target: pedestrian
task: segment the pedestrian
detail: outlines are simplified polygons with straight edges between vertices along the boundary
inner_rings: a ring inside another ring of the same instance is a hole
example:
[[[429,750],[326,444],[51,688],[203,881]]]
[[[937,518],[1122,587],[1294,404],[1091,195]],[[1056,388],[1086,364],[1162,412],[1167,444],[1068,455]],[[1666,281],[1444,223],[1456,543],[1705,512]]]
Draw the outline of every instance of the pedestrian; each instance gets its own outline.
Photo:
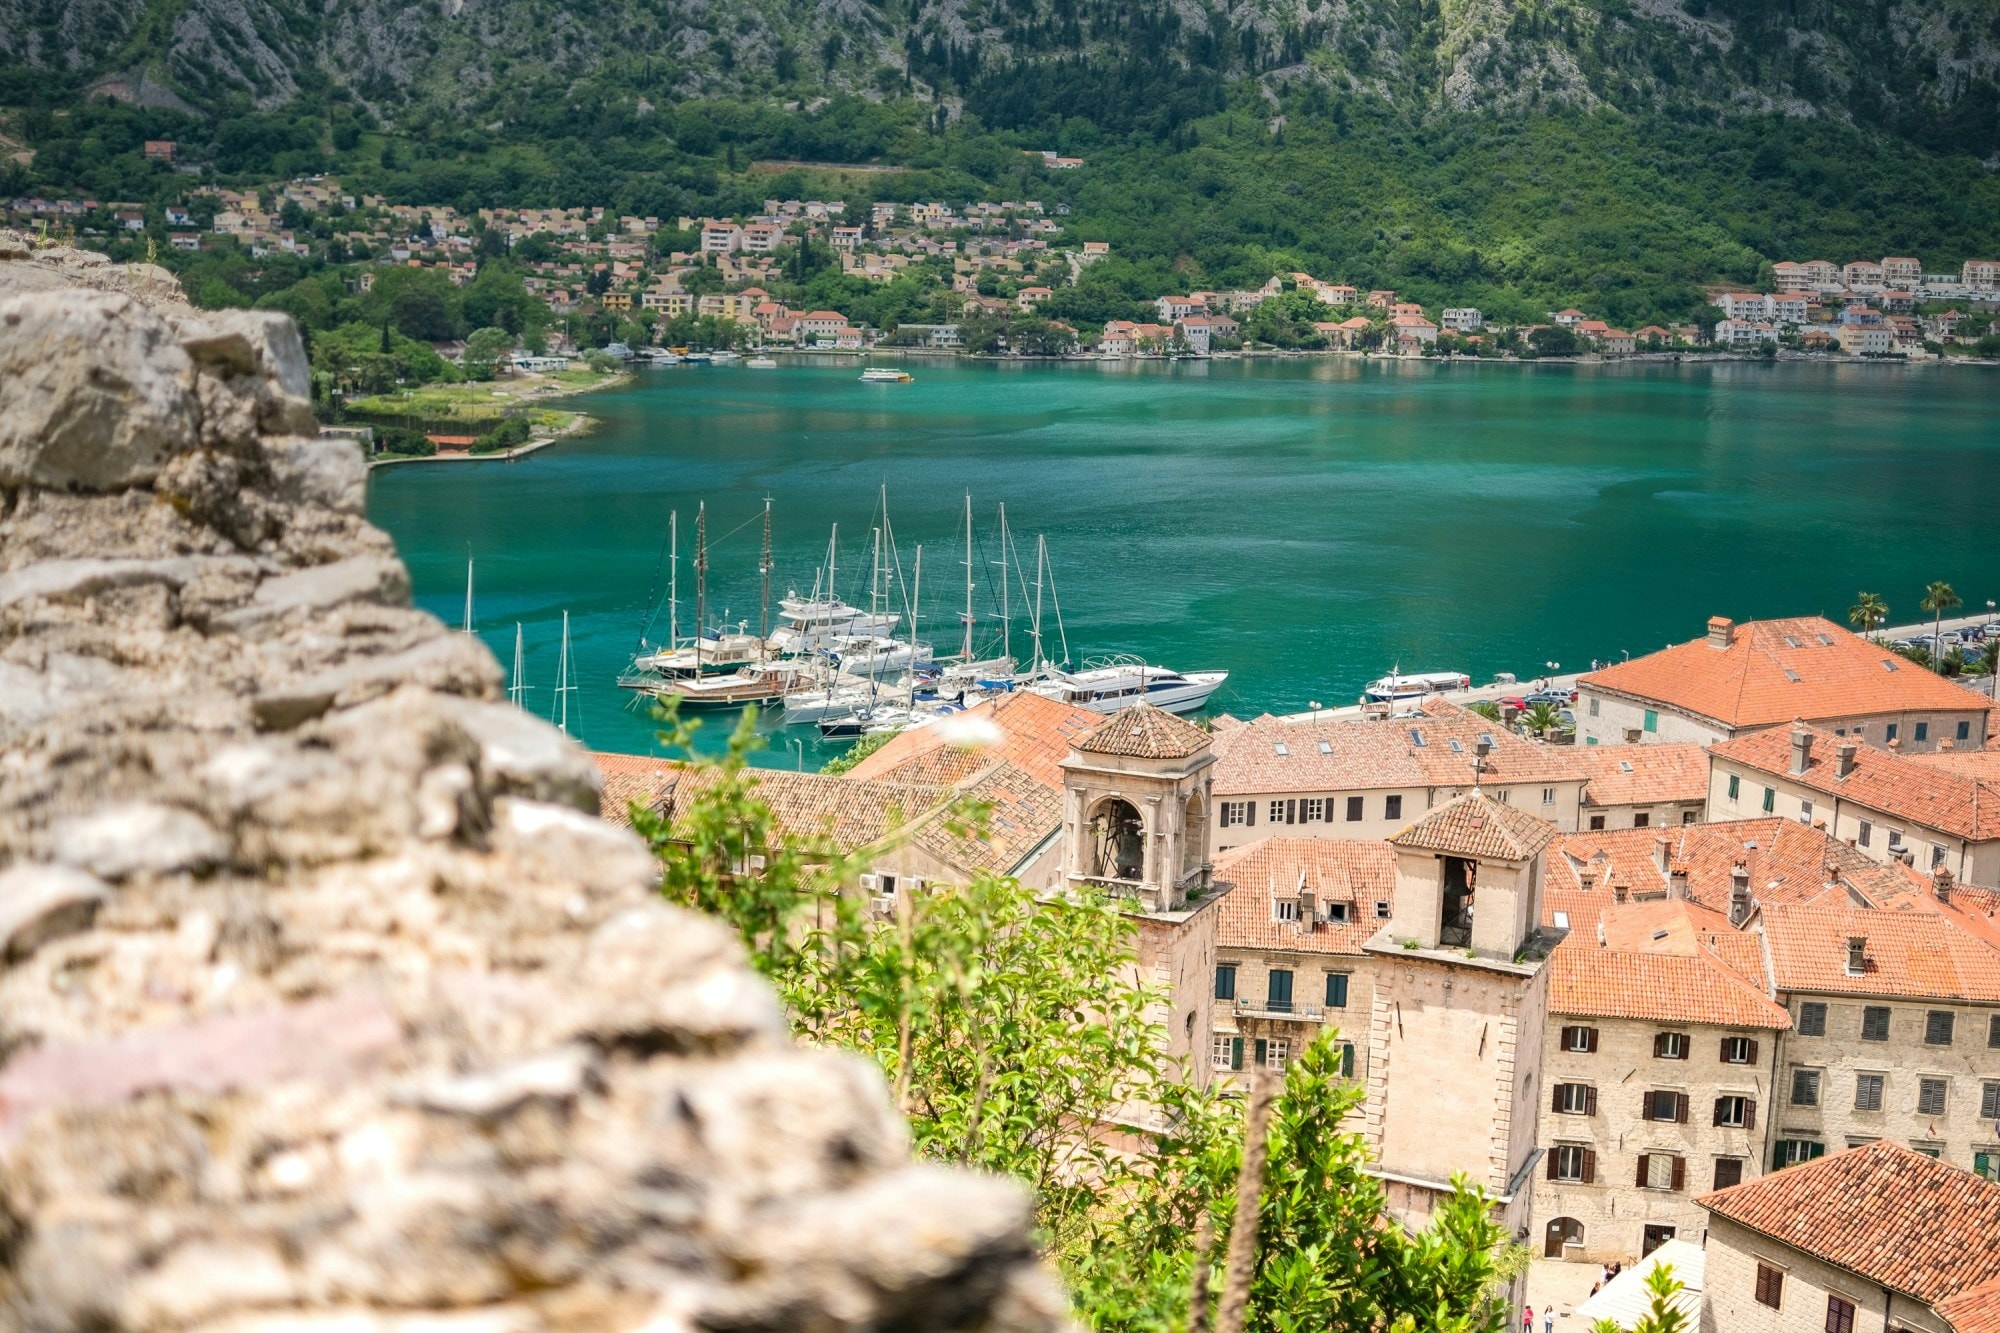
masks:
[[[1553,1333],[1553,1328],[1555,1313],[1552,1306],[1544,1308],[1544,1333]]]
[[[1524,1308],[1522,1320],[1523,1333],[1534,1333],[1534,1311],[1531,1305]]]

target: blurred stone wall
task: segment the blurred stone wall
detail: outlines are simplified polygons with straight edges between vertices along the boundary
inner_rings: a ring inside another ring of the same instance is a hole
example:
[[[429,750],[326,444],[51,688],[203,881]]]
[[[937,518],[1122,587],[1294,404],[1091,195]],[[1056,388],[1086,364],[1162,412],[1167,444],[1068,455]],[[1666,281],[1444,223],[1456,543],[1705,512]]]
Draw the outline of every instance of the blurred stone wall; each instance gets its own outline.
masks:
[[[518,1330],[1038,1330],[1064,1327],[1064,1300],[1030,1245],[1028,1200],[1013,1184],[911,1163],[904,1131],[872,1067],[790,1045],[778,1006],[725,928],[659,902],[646,850],[597,818],[596,769],[571,741],[499,700],[500,671],[484,647],[409,606],[408,578],[387,537],[363,520],[364,466],[353,442],[316,437],[301,340],[282,315],[191,310],[168,274],[0,234],[0,1327],[33,1331],[284,1330],[288,1333],[514,1333]]]

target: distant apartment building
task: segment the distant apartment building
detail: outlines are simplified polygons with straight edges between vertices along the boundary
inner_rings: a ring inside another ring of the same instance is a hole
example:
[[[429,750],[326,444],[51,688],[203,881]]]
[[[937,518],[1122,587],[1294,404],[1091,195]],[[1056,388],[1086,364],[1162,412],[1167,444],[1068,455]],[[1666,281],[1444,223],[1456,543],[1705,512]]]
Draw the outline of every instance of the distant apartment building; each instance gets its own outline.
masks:
[[[1966,287],[1983,291],[1993,290],[2000,285],[2000,260],[1968,260],[1963,263],[1960,282]]]
[[[1835,340],[1843,351],[1851,355],[1886,355],[1896,351],[1893,329],[1879,324],[1844,323],[1835,331]]]
[[[1841,279],[1850,289],[1878,288],[1883,285],[1883,267],[1878,261],[1856,260],[1843,265],[1841,269]]]
[[[1768,320],[1774,316],[1773,297],[1767,294],[1736,292],[1727,292],[1717,297],[1715,303],[1730,319]]]
[[[1579,678],[1576,710],[1579,736],[1584,745],[1722,741],[1752,731],[1784,726],[1799,718],[1885,748],[1893,740],[1904,750],[1935,748],[1966,724],[1965,736],[1977,746],[1985,745],[1988,701],[1819,616],[1739,623],[1717,615],[1703,637],[1591,672]],[[1923,740],[1916,739],[1916,724],[1924,723]]]
[[[707,254],[725,254],[737,252],[742,247],[743,229],[731,223],[711,223],[703,226],[701,230],[701,251]]]
[[[1447,307],[1441,312],[1440,321],[1442,328],[1461,334],[1479,332],[1484,326],[1483,316],[1479,309],[1470,307]]]
[[[1571,757],[1586,775],[1578,827],[1584,831],[1657,828],[1664,829],[1699,823],[1708,797],[1710,760],[1705,747],[1693,742],[1644,746],[1577,747]]]
[[[1884,285],[1891,287],[1912,288],[1920,284],[1923,276],[1921,261],[1913,257],[1885,257],[1880,262],[1881,279]]]

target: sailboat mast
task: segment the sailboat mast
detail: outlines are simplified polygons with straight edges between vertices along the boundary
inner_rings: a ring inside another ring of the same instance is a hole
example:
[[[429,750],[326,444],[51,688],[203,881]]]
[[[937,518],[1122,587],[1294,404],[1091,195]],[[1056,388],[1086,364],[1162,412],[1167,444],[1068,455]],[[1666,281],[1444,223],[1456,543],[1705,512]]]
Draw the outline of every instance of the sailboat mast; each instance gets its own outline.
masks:
[[[832,523],[826,568],[827,586],[827,600],[830,604],[838,600],[836,570],[838,523]]]
[[[474,599],[474,560],[469,552],[467,566],[467,579],[462,628],[462,633],[468,636],[473,635]]]
[[[570,658],[570,639],[569,614],[566,609],[563,613],[563,624],[556,696],[555,715],[553,719],[564,734],[568,734],[569,695],[575,688],[573,681],[573,669]]]
[[[962,616],[964,635],[961,655],[963,662],[970,663],[974,658],[974,590],[972,504],[969,490],[965,497],[964,521],[965,525],[965,609]]]
[[[1046,536],[1038,533],[1037,544],[1037,570],[1033,616],[1034,670],[1039,670],[1044,657],[1042,630],[1044,572],[1046,561]]]
[[[670,517],[670,624],[668,650],[671,651],[678,647],[678,542],[677,511],[671,511]]]
[[[999,506],[999,527],[1001,582],[1001,612],[1003,636],[1003,657],[1011,660],[1011,612],[1009,596],[1008,561],[1009,537],[1003,501]]]
[[[762,581],[762,607],[760,621],[760,639],[768,642],[770,631],[769,621],[770,603],[770,583],[772,570],[771,535],[772,501],[766,496],[763,518],[763,528],[760,570]]]
[[[517,707],[523,707],[526,689],[524,671],[524,652],[523,629],[521,623],[517,622],[512,680],[509,691],[510,700]]]
[[[705,501],[698,508],[697,518],[695,568],[697,583],[697,613],[694,640],[696,675],[700,675],[703,628],[705,621],[705,578],[708,565],[705,541]]]

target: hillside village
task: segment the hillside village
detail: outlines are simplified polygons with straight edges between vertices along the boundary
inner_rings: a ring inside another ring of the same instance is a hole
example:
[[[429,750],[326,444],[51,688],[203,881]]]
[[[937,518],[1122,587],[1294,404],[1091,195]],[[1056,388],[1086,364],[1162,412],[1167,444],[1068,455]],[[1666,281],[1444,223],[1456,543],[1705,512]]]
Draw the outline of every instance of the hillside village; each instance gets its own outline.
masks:
[[[11,200],[5,217],[23,228],[54,228],[107,247],[146,241],[170,258],[228,253],[253,264],[284,258],[337,268],[363,293],[386,266],[438,272],[463,288],[487,259],[508,255],[520,268],[525,292],[547,309],[551,338],[533,333],[518,349],[534,357],[667,346],[855,352],[880,347],[1032,356],[1206,356],[1250,350],[1365,352],[1402,356],[1552,356],[1783,350],[1867,357],[1928,358],[1987,347],[2000,306],[2000,260],[1965,259],[1955,272],[1927,272],[1917,257],[1775,263],[1770,291],[1714,290],[1711,319],[1621,330],[1577,307],[1548,311],[1545,323],[1494,324],[1473,305],[1425,305],[1299,271],[1276,273],[1255,289],[1155,293],[1122,301],[1145,318],[1112,318],[1069,296],[1087,267],[1111,255],[1107,242],[1068,238],[1062,220],[1038,201],[874,203],[852,217],[843,200],[765,199],[761,213],[737,218],[624,216],[602,210],[418,207],[347,192],[335,178],[307,178],[259,190],[196,187],[180,203],[161,206],[29,198]],[[1047,155],[1051,169],[1076,170],[1083,161]],[[161,141],[147,150],[171,159],[175,145]],[[443,340],[446,360],[462,359],[455,340]]]
[[[1420,1222],[1460,1170],[1482,1184],[1536,1255],[1591,1265],[1638,1261],[1672,1241],[1707,1243],[1715,1272],[1718,1200],[1847,1149],[1901,1145],[1881,1171],[2000,1181],[2000,706],[1820,617],[1737,624],[1718,616],[1688,642],[1583,675],[1575,688],[1580,743],[1561,747],[1439,695],[1393,717],[1218,718],[1206,729],[1142,704],[1105,717],[1027,692],[990,703],[991,743],[957,744],[935,727],[902,733],[842,775],[757,771],[756,795],[773,810],[779,842],[825,838],[864,868],[859,883],[878,913],[985,872],[1014,875],[1052,895],[1095,887],[1123,900],[1139,925],[1140,968],[1168,989],[1156,1015],[1191,1079],[1224,1089],[1285,1066],[1309,1041],[1337,1028],[1343,1073],[1367,1094],[1355,1119],[1399,1217]],[[694,809],[711,778],[663,759],[601,754],[608,818],[648,809],[671,820]],[[968,798],[991,804],[988,831],[953,834],[947,813]],[[1831,1188],[1813,1206],[1838,1212],[1853,1202]]]

